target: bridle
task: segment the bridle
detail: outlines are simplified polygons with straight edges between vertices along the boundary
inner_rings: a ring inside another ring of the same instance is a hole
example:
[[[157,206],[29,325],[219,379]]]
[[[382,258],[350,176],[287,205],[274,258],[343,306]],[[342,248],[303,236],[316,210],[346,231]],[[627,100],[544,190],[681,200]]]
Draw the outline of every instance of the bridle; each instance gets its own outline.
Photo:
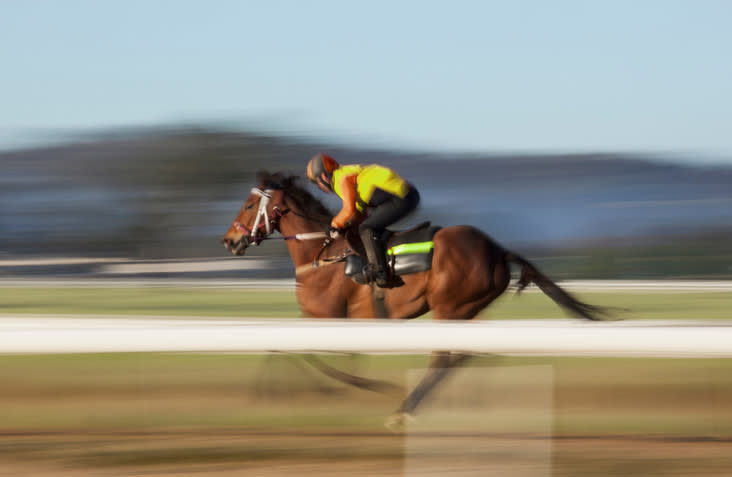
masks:
[[[256,187],[251,190],[251,193],[260,197],[257,213],[251,228],[237,221],[232,224],[235,229],[244,234],[242,240],[246,240],[248,245],[252,243],[258,245],[264,240],[274,238],[269,236],[275,231],[279,230],[280,221],[283,216],[287,214],[290,210],[284,203],[284,195],[281,190],[276,203],[272,208],[272,216],[269,217],[268,206],[273,196],[273,192],[278,189],[267,188],[263,190]],[[287,237],[276,237],[285,239]]]
[[[290,209],[285,203],[284,198],[284,194],[281,189],[268,188],[263,190],[256,187],[251,190],[251,193],[260,197],[257,213],[255,217],[253,226],[250,228],[235,220],[232,225],[238,231],[243,233],[242,241],[246,240],[245,245],[253,244],[258,245],[264,240],[272,239],[297,240],[327,239],[325,232],[315,232],[299,233],[294,235],[277,237],[269,237],[275,231],[279,231],[280,223],[281,218],[290,212],[300,216],[296,211]],[[272,216],[270,217],[267,209],[275,190],[280,190],[277,202],[272,208]]]

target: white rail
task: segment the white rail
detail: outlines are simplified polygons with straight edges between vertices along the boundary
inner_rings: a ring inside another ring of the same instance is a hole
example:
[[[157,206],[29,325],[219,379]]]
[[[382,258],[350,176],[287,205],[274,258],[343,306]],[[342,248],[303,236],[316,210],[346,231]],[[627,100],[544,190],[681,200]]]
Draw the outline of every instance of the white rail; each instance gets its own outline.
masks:
[[[272,351],[300,352],[319,351],[381,353],[427,353],[433,350],[451,350],[512,355],[608,356],[627,357],[732,357],[732,322],[654,321],[632,321],[605,323],[567,320],[486,321],[453,323],[418,321],[407,322],[318,320],[314,321],[291,319],[246,321],[234,320],[175,320],[120,318],[94,319],[90,318],[26,317],[0,317],[0,354],[35,353],[156,352],[245,352],[256,353]]]

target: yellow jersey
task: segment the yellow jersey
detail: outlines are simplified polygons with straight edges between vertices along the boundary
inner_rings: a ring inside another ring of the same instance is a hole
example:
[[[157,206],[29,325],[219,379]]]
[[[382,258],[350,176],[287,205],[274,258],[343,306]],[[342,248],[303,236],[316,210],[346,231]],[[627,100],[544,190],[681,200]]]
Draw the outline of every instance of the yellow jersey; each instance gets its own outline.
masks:
[[[393,170],[386,167],[375,165],[343,165],[333,171],[331,185],[333,191],[343,200],[343,206],[340,212],[333,218],[332,225],[339,228],[344,228],[357,212],[363,214],[370,203],[375,191],[379,189],[389,194],[402,198],[406,196],[410,189],[409,184]]]

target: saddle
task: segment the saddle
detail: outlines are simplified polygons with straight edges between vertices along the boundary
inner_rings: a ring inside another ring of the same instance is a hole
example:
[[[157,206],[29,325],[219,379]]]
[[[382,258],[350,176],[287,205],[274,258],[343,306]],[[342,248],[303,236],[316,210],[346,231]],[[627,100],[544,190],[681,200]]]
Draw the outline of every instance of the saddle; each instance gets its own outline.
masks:
[[[402,230],[394,230],[386,229],[380,240],[385,244],[387,261],[392,287],[399,286],[404,283],[399,276],[431,270],[433,251],[433,244],[432,239],[434,235],[441,227],[431,225],[431,222],[423,222],[413,227]],[[345,274],[357,283],[362,284],[367,284],[363,271],[367,263],[365,251],[358,233],[346,233],[346,239],[355,254],[346,257]]]

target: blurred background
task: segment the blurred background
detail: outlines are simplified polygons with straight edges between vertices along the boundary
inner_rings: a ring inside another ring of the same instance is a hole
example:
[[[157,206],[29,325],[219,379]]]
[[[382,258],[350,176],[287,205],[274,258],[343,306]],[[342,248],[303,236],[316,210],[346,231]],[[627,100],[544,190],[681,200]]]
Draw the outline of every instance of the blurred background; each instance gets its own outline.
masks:
[[[3,167],[0,218],[0,246],[5,274],[41,272],[38,263],[12,266],[14,258],[88,258],[120,260],[238,259],[228,256],[219,242],[254,184],[257,170],[287,171],[302,176],[308,157],[324,149],[345,163],[382,163],[393,167],[418,186],[424,198],[419,212],[409,223],[427,219],[441,225],[474,224],[507,246],[533,258],[546,270],[558,278],[729,278],[732,274],[732,165],[698,165],[692,158],[677,162],[637,154],[469,155],[337,147],[281,135],[207,128],[151,128],[135,133],[119,131],[111,137],[96,135],[81,142],[1,152],[0,161]],[[193,273],[203,276],[235,276],[252,257],[271,259],[271,263],[257,262],[268,276],[294,276],[283,244],[271,241],[249,251],[240,270],[220,263],[200,264],[199,271],[176,271],[176,267],[140,267],[141,273],[160,274]],[[112,274],[130,269],[111,266],[110,261],[72,262],[51,261],[45,272],[57,274]],[[336,212],[338,204],[313,189]]]

